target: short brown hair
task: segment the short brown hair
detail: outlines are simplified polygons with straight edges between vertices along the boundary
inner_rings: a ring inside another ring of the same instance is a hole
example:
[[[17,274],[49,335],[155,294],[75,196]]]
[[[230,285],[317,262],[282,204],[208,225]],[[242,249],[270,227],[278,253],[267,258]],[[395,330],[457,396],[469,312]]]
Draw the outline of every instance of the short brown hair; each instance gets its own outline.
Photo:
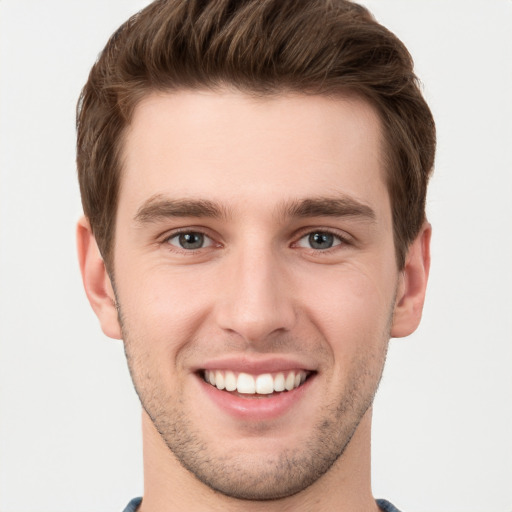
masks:
[[[390,194],[398,268],[403,268],[408,247],[418,234],[425,219],[425,203],[427,183],[433,167],[435,150],[435,125],[430,111],[421,93],[409,52],[397,37],[377,22],[364,7],[347,0],[157,0],[123,24],[112,36],[95,64],[82,91],[77,109],[77,166],[83,207],[107,266],[111,267],[114,232],[121,168],[122,139],[135,107],[141,99],[153,91],[169,91],[181,89],[213,89],[226,84],[252,94],[270,95],[282,92],[329,95],[354,93],[368,100],[379,113],[384,133],[388,190]]]

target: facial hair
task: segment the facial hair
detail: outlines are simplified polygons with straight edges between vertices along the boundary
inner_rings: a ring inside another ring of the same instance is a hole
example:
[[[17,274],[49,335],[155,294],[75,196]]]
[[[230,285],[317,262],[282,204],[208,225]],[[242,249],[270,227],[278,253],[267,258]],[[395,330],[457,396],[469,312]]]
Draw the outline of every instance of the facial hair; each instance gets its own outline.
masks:
[[[186,413],[186,406],[179,391],[161,386],[157,368],[151,368],[149,352],[152,343],[130,337],[129,323],[123,314],[119,302],[116,297],[119,318],[129,370],[142,406],[170,451],[180,464],[206,486],[229,497],[244,500],[273,500],[290,496],[302,491],[322,477],[344,453],[365,414],[371,406],[381,378],[386,356],[393,314],[390,313],[385,331],[377,353],[362,351],[351,365],[343,392],[324,405],[307,441],[294,449],[283,449],[262,460],[249,460],[242,454],[230,452],[214,456],[208,441]]]

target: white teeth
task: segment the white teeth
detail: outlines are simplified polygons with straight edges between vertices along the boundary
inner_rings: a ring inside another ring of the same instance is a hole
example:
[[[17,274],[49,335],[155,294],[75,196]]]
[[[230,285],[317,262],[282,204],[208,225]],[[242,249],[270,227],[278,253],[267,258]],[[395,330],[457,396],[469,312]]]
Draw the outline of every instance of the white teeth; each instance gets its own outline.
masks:
[[[236,377],[234,373],[230,371],[227,371],[225,375],[225,389],[228,391],[235,391],[237,388],[237,381]]]
[[[240,373],[238,377],[237,384],[237,392],[244,394],[254,394],[256,390],[255,384],[255,380],[253,376],[245,373]]]
[[[285,378],[283,373],[280,373],[275,376],[274,381],[274,390],[277,392],[281,392],[285,390]]]
[[[285,383],[285,389],[289,391],[291,391],[293,388],[294,390],[295,382],[295,375],[292,371],[286,378]]]
[[[285,377],[285,373],[281,372],[274,375],[268,373],[255,376],[243,372],[236,375],[233,371],[212,370],[206,370],[204,374],[205,381],[216,387],[220,390],[233,391],[237,391],[242,394],[258,394],[267,395],[276,392],[290,391],[298,387],[305,382],[307,375],[307,371],[291,371]]]
[[[256,393],[261,394],[270,394],[274,392],[274,382],[271,374],[265,374],[259,375],[256,379]]]
[[[216,371],[215,374],[215,383],[216,387],[220,390],[223,390],[225,387],[225,381],[223,373],[219,371]]]

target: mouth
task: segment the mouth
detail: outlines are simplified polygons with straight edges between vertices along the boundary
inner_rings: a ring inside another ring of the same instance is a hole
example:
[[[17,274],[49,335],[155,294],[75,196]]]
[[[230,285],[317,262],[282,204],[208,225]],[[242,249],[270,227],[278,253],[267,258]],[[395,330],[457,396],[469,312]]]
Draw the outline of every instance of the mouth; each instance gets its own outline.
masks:
[[[304,385],[314,372],[299,369],[272,373],[264,373],[255,375],[243,372],[236,372],[228,370],[214,369],[201,370],[200,374],[204,381],[214,387],[218,390],[223,391],[246,398],[267,398],[271,397],[292,391]]]
[[[300,362],[278,357],[257,360],[238,357],[229,357],[217,362],[211,361],[205,365],[196,369],[195,374],[201,389],[208,401],[204,403],[205,410],[211,411],[223,422],[224,413],[237,420],[237,429],[241,425],[252,429],[256,425],[268,424],[267,422],[293,421],[294,414],[301,414],[302,408],[318,401],[319,386],[314,385],[319,372],[312,365],[304,367]],[[214,410],[209,410],[210,404],[214,404]],[[223,412],[219,416],[216,412]]]

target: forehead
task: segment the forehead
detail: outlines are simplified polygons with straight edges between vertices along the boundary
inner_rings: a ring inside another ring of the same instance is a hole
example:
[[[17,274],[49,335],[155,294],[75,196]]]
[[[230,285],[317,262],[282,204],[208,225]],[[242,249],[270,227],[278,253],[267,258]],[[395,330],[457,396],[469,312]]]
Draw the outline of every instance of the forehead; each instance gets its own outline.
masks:
[[[136,108],[124,139],[120,205],[134,211],[150,197],[158,194],[175,198],[200,198],[219,202],[235,209],[252,204],[272,208],[279,202],[309,197],[342,194],[366,203],[388,203],[383,166],[381,127],[378,115],[368,103],[356,97],[333,98],[295,94],[258,98],[239,92],[225,90],[220,92],[204,91],[183,91],[168,93],[154,93],[144,99]],[[376,205],[386,209],[388,204]]]

